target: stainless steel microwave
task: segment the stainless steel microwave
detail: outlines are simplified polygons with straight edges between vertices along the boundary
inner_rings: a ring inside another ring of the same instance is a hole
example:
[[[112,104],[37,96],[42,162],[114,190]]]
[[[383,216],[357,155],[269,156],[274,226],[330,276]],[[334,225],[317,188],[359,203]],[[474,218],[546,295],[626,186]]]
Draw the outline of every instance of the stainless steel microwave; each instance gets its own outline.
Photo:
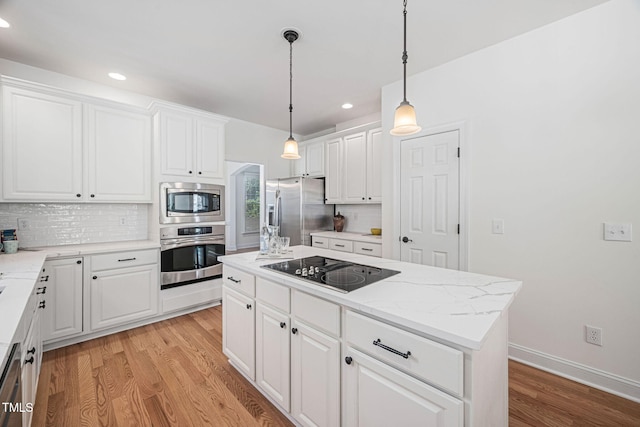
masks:
[[[225,187],[221,185],[194,183],[161,183],[160,188],[160,223],[165,224],[210,222],[221,221],[225,221]]]

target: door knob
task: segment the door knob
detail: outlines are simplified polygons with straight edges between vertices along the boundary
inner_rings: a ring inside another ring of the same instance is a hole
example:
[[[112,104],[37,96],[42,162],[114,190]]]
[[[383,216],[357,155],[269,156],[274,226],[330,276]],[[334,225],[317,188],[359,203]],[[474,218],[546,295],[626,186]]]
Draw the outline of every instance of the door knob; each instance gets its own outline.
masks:
[[[402,239],[402,242],[406,243],[411,242],[414,240],[410,239],[406,236],[405,235]]]

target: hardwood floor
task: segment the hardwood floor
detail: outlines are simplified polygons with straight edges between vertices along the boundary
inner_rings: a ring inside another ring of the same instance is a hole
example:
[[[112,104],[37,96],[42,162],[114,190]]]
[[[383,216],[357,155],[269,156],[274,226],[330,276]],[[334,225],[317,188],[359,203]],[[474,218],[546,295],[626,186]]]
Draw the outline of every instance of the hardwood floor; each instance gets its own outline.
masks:
[[[33,417],[33,426],[290,426],[290,422],[239,374],[230,366],[222,352],[221,306],[213,308],[45,353]],[[515,362],[510,362],[510,426],[640,426],[640,405]]]

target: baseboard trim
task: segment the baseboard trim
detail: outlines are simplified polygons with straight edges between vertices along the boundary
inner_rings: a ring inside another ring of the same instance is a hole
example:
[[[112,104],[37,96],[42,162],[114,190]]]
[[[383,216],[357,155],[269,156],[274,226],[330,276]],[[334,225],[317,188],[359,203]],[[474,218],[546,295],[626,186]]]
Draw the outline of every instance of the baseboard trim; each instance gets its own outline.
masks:
[[[587,366],[535,350],[515,344],[509,343],[509,358],[511,359],[554,374],[589,386],[636,402],[640,403],[640,382],[635,381]]]

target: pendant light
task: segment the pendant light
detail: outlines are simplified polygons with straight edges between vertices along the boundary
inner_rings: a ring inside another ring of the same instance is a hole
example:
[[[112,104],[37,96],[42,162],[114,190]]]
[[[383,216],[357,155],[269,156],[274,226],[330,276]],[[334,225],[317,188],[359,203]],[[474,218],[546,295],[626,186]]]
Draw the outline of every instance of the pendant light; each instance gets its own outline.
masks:
[[[410,135],[420,131],[421,127],[417,125],[415,109],[407,100],[406,95],[406,66],[408,57],[407,53],[406,42],[407,38],[406,34],[407,10],[406,11],[407,0],[404,0],[403,4],[404,6],[403,14],[404,18],[404,49],[402,58],[404,71],[403,80],[403,100],[397,108],[395,112],[394,123],[394,128],[390,131],[391,135],[400,136]]]
[[[297,40],[299,36],[295,30],[286,30],[283,34],[284,38],[289,42],[290,46],[290,101],[289,105],[290,125],[290,135],[284,145],[284,149],[281,157],[285,159],[290,159],[294,160],[300,158],[297,141],[293,138],[292,131],[292,113],[293,109],[292,102],[292,48],[293,42]]]

